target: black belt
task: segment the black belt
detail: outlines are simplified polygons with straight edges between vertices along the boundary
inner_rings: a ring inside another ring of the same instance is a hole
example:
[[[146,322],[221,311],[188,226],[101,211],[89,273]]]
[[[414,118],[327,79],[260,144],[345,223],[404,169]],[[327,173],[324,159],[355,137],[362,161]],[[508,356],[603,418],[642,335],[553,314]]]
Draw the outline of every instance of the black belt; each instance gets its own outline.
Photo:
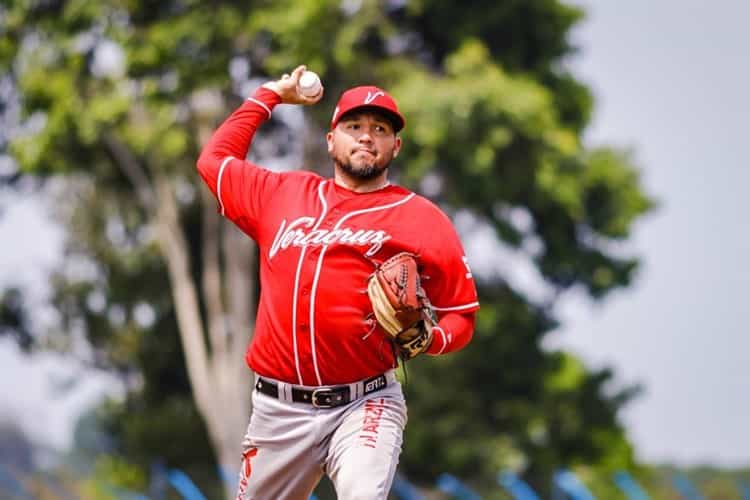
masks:
[[[306,403],[318,408],[331,408],[347,404],[354,400],[351,394],[351,390],[349,385],[326,387],[311,390],[292,387],[292,401],[302,403]],[[385,373],[361,382],[363,388],[362,396],[375,392],[383,388],[387,385],[387,379]],[[279,399],[279,394],[278,386],[276,383],[258,376],[255,389],[264,394]]]

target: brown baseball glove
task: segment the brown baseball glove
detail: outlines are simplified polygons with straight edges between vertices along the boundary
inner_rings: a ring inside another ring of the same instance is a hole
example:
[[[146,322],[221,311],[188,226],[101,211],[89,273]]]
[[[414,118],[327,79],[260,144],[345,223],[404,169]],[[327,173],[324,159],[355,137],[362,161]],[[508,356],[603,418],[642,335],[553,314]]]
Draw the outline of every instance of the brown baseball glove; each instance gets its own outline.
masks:
[[[428,349],[433,339],[432,329],[437,322],[434,311],[421,285],[416,258],[412,253],[402,252],[395,255],[378,266],[368,282],[368,293],[376,319],[380,325],[390,336],[402,359],[409,360]]]

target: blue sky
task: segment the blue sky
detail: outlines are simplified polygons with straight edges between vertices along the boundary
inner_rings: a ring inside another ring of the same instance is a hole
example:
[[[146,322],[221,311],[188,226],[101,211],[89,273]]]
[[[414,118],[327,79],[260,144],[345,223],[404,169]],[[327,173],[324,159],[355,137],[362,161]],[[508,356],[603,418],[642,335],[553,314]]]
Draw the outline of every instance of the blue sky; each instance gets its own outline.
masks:
[[[645,262],[635,286],[612,297],[601,306],[592,306],[579,297],[568,297],[561,309],[567,325],[552,337],[554,342],[577,351],[591,366],[614,365],[622,381],[643,383],[647,392],[625,412],[625,421],[641,458],[690,463],[708,462],[750,466],[750,340],[748,324],[750,276],[747,266],[750,244],[746,191],[750,181],[750,170],[746,156],[750,96],[750,69],[748,20],[750,3],[741,1],[702,2],[698,0],[653,2],[642,0],[623,2],[577,1],[588,9],[588,17],[573,37],[583,52],[571,62],[575,73],[592,88],[598,101],[593,123],[585,138],[589,144],[611,143],[633,148],[647,190],[660,201],[660,208],[640,223],[630,246]]]
[[[621,383],[641,382],[647,391],[622,414],[640,459],[685,464],[710,463],[732,466],[750,465],[750,337],[747,324],[750,273],[745,266],[750,247],[745,191],[750,183],[750,170],[744,157],[750,112],[750,39],[745,21],[750,18],[750,3],[742,1],[576,1],[588,9],[588,17],[573,35],[582,52],[570,61],[571,69],[593,89],[598,103],[586,140],[591,145],[606,143],[632,148],[647,191],[660,201],[660,209],[640,222],[628,248],[643,258],[644,265],[634,287],[615,293],[602,304],[592,304],[581,295],[569,294],[559,307],[565,325],[548,338],[548,346],[572,349],[592,367],[613,366]],[[63,364],[49,356],[21,359],[9,343],[0,341],[0,391],[4,396],[0,414],[18,418],[35,439],[56,446],[68,445],[73,415],[107,386],[105,379]],[[45,219],[43,207],[36,199],[10,199],[3,193],[0,236],[4,249],[0,254],[0,283],[20,282],[32,286],[36,302],[42,300],[46,272],[59,257],[61,234]],[[81,381],[72,399],[51,399],[49,381],[72,377]],[[25,380],[24,392],[17,391],[17,380]]]

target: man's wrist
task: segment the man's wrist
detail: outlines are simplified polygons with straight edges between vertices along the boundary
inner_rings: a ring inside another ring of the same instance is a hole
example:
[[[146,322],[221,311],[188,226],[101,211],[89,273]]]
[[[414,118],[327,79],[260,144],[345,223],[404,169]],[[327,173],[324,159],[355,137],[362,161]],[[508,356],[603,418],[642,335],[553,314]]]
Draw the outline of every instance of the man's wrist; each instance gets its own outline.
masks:
[[[431,330],[432,334],[432,340],[430,346],[426,349],[425,353],[431,355],[439,355],[445,352],[449,342],[449,336],[445,332],[440,326],[434,325]]]
[[[269,119],[272,111],[276,105],[280,104],[282,101],[281,97],[274,91],[265,87],[259,87],[253,94],[252,96],[247,98],[247,101],[249,101],[264,108],[267,114]]]

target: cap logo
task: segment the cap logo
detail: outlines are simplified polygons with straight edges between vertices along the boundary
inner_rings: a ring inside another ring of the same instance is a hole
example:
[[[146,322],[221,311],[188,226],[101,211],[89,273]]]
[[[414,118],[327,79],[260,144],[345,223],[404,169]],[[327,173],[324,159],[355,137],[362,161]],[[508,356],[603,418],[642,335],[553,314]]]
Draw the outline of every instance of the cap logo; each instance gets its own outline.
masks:
[[[378,96],[385,96],[384,92],[380,91],[379,91],[374,94],[372,94],[369,90],[366,97],[365,96],[364,104],[369,104],[373,102]]]

